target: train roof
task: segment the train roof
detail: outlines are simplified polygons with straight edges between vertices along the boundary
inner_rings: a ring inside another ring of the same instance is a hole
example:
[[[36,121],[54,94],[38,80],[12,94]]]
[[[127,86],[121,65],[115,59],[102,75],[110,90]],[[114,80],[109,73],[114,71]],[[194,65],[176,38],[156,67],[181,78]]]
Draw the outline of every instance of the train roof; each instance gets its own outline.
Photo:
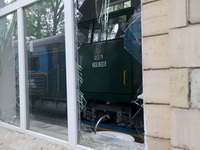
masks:
[[[31,41],[30,40],[30,45],[32,42],[33,46],[40,46],[49,44],[54,43],[64,43],[65,41],[65,35],[63,34],[59,35],[56,35],[49,37],[44,38]]]
[[[59,35],[56,35],[48,37],[35,40],[29,41],[26,42],[26,43],[28,47],[27,47],[28,49],[26,50],[30,50],[33,51],[33,47],[40,46],[42,46],[54,43],[65,43],[65,35],[63,34]],[[81,33],[77,33],[77,38],[78,42],[82,43],[83,42],[85,38],[83,34]],[[18,40],[16,40],[12,42],[12,44],[13,48],[17,50],[18,48]]]

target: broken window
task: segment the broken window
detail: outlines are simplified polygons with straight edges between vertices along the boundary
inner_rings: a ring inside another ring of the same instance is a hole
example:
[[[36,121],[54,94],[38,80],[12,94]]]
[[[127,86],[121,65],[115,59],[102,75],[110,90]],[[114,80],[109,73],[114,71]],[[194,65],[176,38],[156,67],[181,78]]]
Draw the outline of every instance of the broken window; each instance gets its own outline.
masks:
[[[20,120],[19,113],[20,115],[19,108],[19,72],[18,67],[19,69],[18,62],[18,54],[17,33],[17,17],[16,13],[13,13],[1,18],[0,19],[0,121],[19,126]]]
[[[140,150],[144,150],[144,132],[143,109],[142,82],[142,62],[137,60],[135,57],[135,51],[141,52],[141,45],[136,45],[141,43],[141,38],[136,35],[141,35],[141,26],[136,25],[140,21],[135,21],[131,16],[135,15],[137,11],[135,7],[131,7],[133,2],[125,0],[124,1],[102,0],[85,0],[80,7],[74,9],[82,14],[74,17],[78,17],[77,28],[76,30],[77,34],[76,42],[79,43],[77,47],[77,72],[78,104],[79,124],[80,122],[79,130],[80,144],[89,147],[100,150],[106,149],[131,150],[131,149]],[[82,43],[79,39],[80,34],[85,35],[85,41]],[[131,45],[134,49],[134,51],[129,52],[126,45]],[[127,39],[126,33],[132,37],[138,37],[135,39]],[[136,26],[139,28],[131,30]],[[128,32],[129,29],[134,32]],[[90,6],[91,10],[87,10]],[[135,40],[139,42],[132,42]]]
[[[125,34],[124,39],[124,47],[138,62],[142,63],[141,50],[141,19],[141,9],[139,8],[138,7],[135,11],[135,12],[131,17],[128,22],[128,27],[124,30]]]
[[[29,7],[25,8],[26,43],[28,66],[27,72],[28,76],[28,80],[29,110],[29,128],[30,130],[49,135],[62,139],[67,140],[67,109],[66,86],[66,81],[65,46],[65,42],[64,15],[64,3],[60,0],[44,0]]]

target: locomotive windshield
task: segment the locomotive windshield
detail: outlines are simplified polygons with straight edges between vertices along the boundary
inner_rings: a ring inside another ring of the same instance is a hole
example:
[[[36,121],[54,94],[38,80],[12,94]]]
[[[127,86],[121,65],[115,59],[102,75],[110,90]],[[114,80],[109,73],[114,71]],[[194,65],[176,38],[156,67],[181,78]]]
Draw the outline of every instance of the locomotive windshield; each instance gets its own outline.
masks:
[[[108,28],[107,30],[103,30],[102,27],[102,25],[95,20],[95,21],[87,23],[81,24],[79,26],[79,30],[85,37],[85,39],[83,43],[86,44],[91,42],[91,37],[93,43],[100,42],[108,40],[118,39],[119,38],[123,38],[124,36],[124,30],[126,27],[127,19],[127,15],[122,15],[118,16],[112,17],[109,19],[109,23]]]
[[[91,42],[92,30],[92,23],[90,22],[91,23],[83,24],[79,27],[79,32],[83,34],[85,37],[85,39],[83,43],[86,44],[86,43],[90,43]]]
[[[107,40],[106,39],[106,31],[104,30],[102,30],[102,28],[101,24],[100,24],[96,21],[94,25],[93,40],[93,42],[98,42]]]
[[[109,20],[109,26],[107,36],[107,40],[115,39],[119,38],[123,38],[124,32],[123,30],[127,27],[126,26],[127,16],[125,15],[120,16],[114,17]]]

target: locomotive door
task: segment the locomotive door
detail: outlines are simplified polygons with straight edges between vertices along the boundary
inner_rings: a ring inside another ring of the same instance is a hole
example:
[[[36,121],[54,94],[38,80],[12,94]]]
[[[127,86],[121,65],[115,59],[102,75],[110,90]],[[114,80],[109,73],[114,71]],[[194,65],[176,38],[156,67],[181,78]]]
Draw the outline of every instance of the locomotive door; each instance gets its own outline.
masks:
[[[59,67],[58,62],[58,53],[56,53],[52,50],[49,50],[48,53],[48,84],[49,82],[48,87],[48,92],[51,97],[56,97],[58,96],[59,88],[58,84],[59,80],[58,81],[59,77],[58,72]]]
[[[48,51],[48,80],[49,84],[48,89],[49,95],[53,96],[51,97],[61,98],[65,98],[66,96],[66,80],[65,75],[66,77],[66,71],[65,66],[66,68],[64,61],[65,63],[65,56],[64,45],[63,43],[60,43],[58,44],[51,45],[51,46],[55,47]]]

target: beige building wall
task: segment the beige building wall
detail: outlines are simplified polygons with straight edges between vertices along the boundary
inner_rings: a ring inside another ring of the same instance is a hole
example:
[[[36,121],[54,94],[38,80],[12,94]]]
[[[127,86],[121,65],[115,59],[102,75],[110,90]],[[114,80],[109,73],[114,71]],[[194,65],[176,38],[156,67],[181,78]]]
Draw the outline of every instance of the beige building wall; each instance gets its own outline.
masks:
[[[145,111],[146,127],[146,144],[148,150],[200,150],[200,0],[143,0],[142,4],[143,32],[143,58],[144,80]]]

